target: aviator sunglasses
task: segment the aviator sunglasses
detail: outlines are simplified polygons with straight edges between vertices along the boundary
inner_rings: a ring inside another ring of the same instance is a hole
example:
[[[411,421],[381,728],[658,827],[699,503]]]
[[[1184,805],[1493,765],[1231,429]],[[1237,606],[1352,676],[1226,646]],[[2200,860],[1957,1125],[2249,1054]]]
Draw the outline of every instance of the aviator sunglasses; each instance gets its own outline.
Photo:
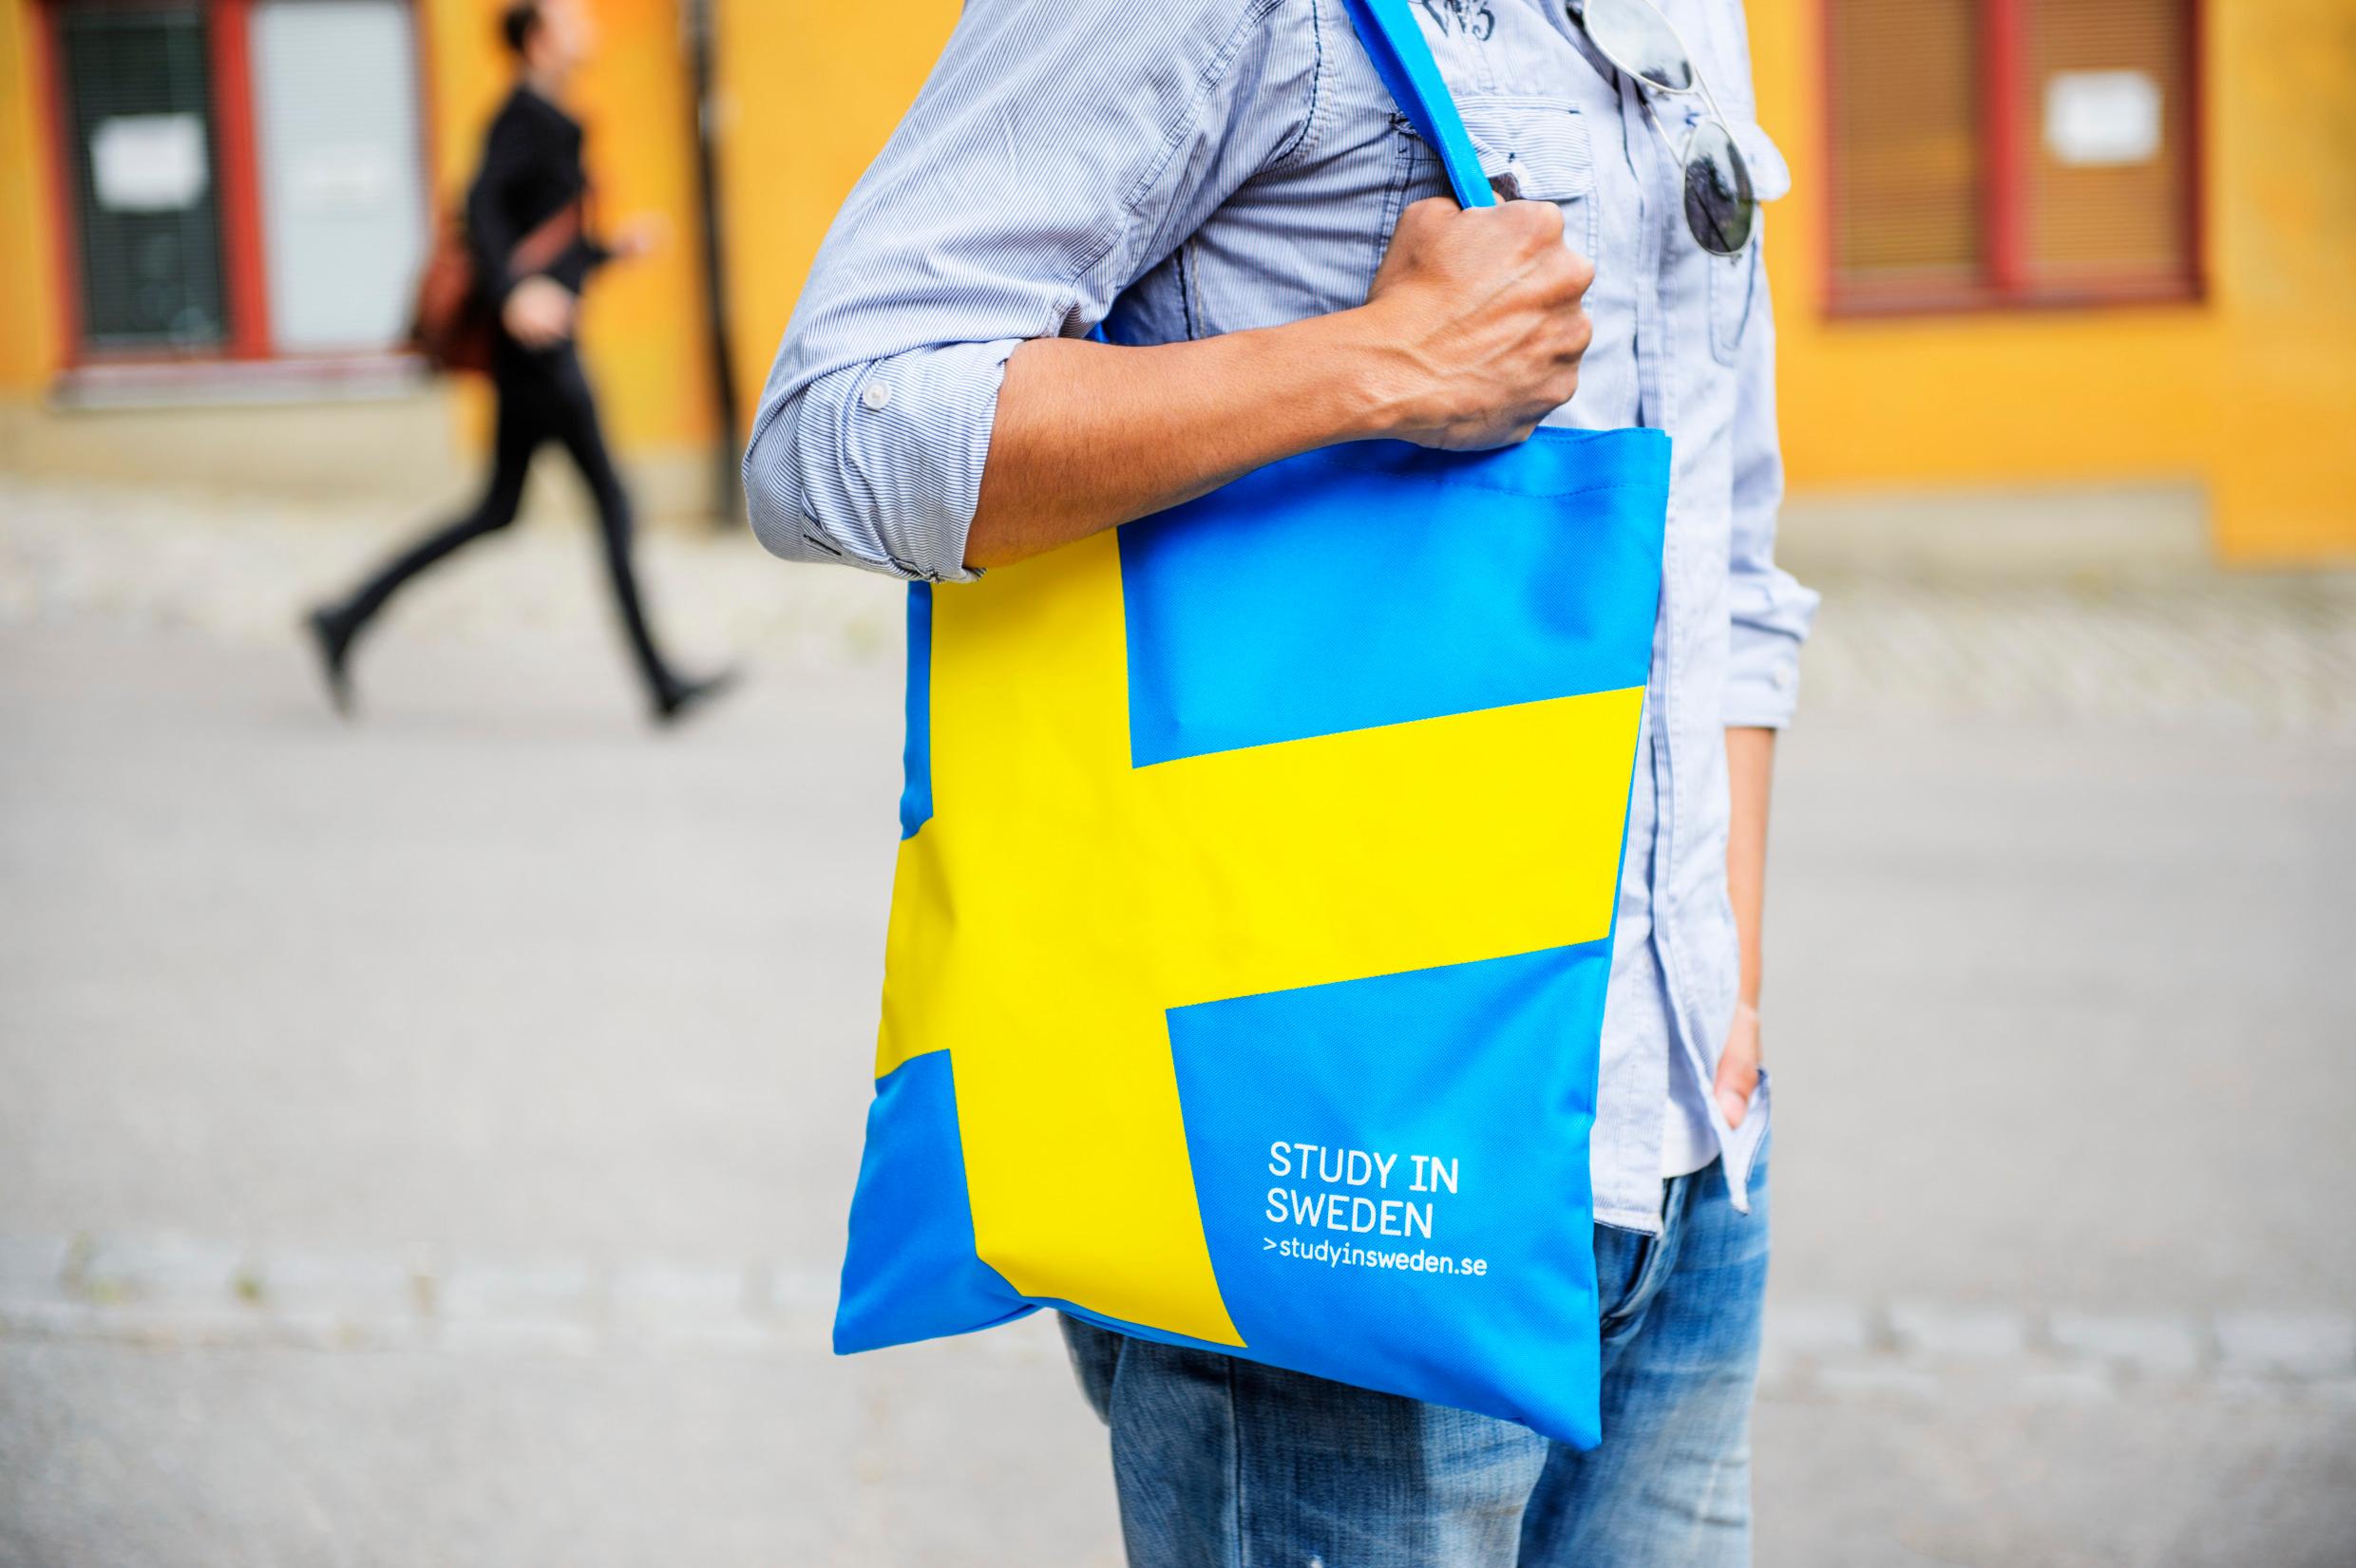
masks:
[[[1646,0],[1566,0],[1568,14],[1608,64],[1655,90],[1671,95],[1699,94],[1709,114],[1696,123],[1679,158],[1683,173],[1683,206],[1690,232],[1703,250],[1722,257],[1740,254],[1755,226],[1757,207],[1751,177],[1724,118],[1672,22]],[[1657,132],[1668,141],[1657,116],[1649,116]]]

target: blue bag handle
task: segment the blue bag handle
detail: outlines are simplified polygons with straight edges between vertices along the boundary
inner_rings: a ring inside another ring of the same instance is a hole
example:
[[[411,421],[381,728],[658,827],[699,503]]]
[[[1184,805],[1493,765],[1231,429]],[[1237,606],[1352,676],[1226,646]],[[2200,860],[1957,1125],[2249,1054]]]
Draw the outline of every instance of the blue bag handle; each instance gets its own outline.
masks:
[[[1460,206],[1467,208],[1495,206],[1496,198],[1480,166],[1478,157],[1423,34],[1413,15],[1410,0],[1343,0],[1350,19],[1380,79],[1421,135],[1437,151]]]

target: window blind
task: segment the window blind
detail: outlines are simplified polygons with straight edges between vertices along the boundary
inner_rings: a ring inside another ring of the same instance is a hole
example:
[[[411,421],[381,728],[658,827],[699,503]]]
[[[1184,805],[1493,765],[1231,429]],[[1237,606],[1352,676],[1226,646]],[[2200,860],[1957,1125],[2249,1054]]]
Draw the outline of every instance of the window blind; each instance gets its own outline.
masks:
[[[1853,0],[1828,6],[1831,134],[1838,184],[1833,240],[1835,270],[1848,281],[1964,282],[1977,274],[1981,259],[1980,85],[1975,10],[1971,0]]]
[[[2038,0],[2025,8],[2024,82],[2017,104],[2027,121],[2019,139],[2025,155],[2024,222],[2028,270],[2041,287],[2091,281],[2117,285],[2182,279],[2191,274],[2190,0]]]
[[[203,18],[195,5],[65,7],[57,18],[78,241],[84,340],[95,347],[210,348],[225,337],[225,314],[209,76]]]

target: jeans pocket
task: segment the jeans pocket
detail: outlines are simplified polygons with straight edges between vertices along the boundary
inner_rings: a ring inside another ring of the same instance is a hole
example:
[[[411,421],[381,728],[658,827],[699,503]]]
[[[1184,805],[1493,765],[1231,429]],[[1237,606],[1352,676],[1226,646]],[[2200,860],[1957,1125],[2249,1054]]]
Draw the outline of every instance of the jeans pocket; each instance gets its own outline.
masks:
[[[1603,1331],[1606,1336],[1634,1312],[1663,1237],[1613,1226],[1597,1226],[1595,1233],[1595,1259],[1598,1312]]]
[[[1766,1156],[1769,1140],[1772,1134],[1772,1073],[1762,1065],[1758,1069],[1758,1082],[1755,1087],[1754,1097],[1761,1125],[1760,1141],[1757,1158],[1763,1161]]]

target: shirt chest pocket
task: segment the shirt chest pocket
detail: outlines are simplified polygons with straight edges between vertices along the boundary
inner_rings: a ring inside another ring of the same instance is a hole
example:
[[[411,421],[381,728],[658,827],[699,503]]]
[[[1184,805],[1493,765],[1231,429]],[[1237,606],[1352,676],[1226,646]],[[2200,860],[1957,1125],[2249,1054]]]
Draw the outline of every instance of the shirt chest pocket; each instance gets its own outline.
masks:
[[[1742,250],[1732,257],[1703,256],[1708,270],[1712,350],[1719,363],[1731,367],[1738,364],[1750,321],[1763,294],[1760,256],[1762,215]],[[1788,194],[1791,179],[1788,167],[1775,144],[1756,123],[1744,120],[1729,126],[1752,178],[1755,198],[1763,206]]]
[[[1586,121],[1576,104],[1550,98],[1494,95],[1458,96],[1459,110],[1486,175],[1502,198],[1552,200],[1564,213],[1566,243],[1601,268],[1603,233],[1592,148]],[[1406,139],[1408,173],[1401,203],[1449,192],[1437,158],[1402,123],[1398,134]]]

